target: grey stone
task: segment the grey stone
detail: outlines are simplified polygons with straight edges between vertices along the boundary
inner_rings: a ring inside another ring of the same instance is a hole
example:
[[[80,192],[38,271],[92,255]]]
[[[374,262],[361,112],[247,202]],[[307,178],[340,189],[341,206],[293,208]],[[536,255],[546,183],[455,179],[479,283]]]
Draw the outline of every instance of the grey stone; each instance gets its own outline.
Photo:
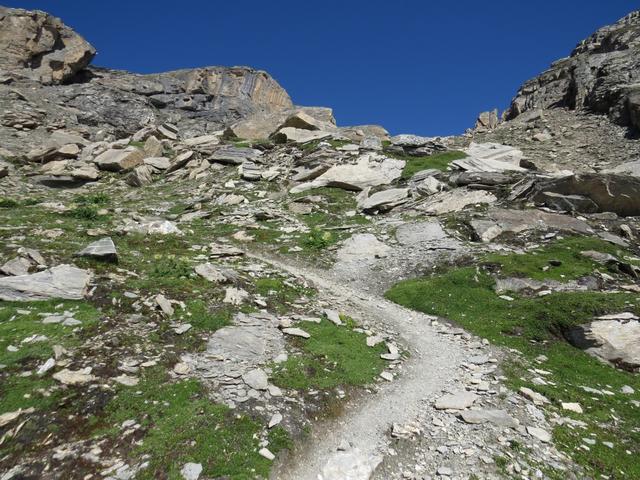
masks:
[[[44,12],[0,7],[0,69],[5,72],[14,72],[46,84],[59,84],[69,80],[90,63],[96,52],[92,46],[59,19]]]
[[[478,396],[472,392],[463,391],[452,394],[447,394],[437,400],[434,407],[439,410],[462,410],[471,406],[477,400]]]
[[[640,322],[636,319],[626,318],[614,319],[598,320],[572,329],[567,335],[570,342],[575,346],[584,350],[602,361],[610,363],[617,367],[634,372],[640,371]]]
[[[128,147],[124,149],[110,149],[99,155],[94,160],[99,169],[110,171],[117,171],[130,170],[143,163],[145,156],[144,151],[133,147]]]
[[[516,428],[519,424],[519,422],[511,416],[504,410],[464,410],[460,416],[467,423],[474,424],[491,423],[498,426],[505,427]]]
[[[410,196],[409,189],[405,188],[398,188],[380,191],[364,199],[358,203],[358,208],[365,212],[387,212],[400,205],[407,202]]]
[[[106,237],[92,243],[80,251],[75,254],[76,256],[89,257],[111,263],[117,263],[118,259],[115,245],[113,241],[110,237]]]
[[[243,381],[251,388],[258,390],[267,390],[268,386],[268,377],[264,370],[258,368],[249,371],[242,376]]]
[[[263,153],[259,150],[250,148],[229,146],[226,146],[217,150],[209,157],[209,161],[234,165],[240,165],[245,162],[254,160],[260,157]]]
[[[0,278],[0,300],[9,301],[25,301],[44,300],[54,298],[77,300],[84,299],[91,277],[87,271],[68,265],[61,265],[44,271],[28,275]]]
[[[203,470],[202,464],[196,463],[187,463],[181,468],[180,473],[184,480],[198,480]]]

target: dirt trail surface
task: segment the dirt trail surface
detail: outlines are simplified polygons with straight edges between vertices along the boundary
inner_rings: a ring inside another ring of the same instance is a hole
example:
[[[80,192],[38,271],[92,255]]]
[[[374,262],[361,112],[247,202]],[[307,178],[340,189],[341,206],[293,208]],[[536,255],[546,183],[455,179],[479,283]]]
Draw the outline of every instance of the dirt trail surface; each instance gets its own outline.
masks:
[[[454,380],[465,355],[464,346],[453,337],[440,335],[431,323],[435,318],[408,310],[377,296],[373,296],[354,289],[344,284],[330,273],[294,266],[272,258],[251,254],[251,256],[314,283],[320,290],[322,296],[331,301],[334,308],[382,327],[397,332],[401,346],[408,351],[409,357],[403,366],[402,373],[396,380],[382,385],[378,392],[359,402],[350,402],[339,418],[322,423],[315,428],[307,445],[296,453],[290,463],[274,471],[272,478],[299,480],[324,478],[365,479],[370,477],[371,472],[382,459],[388,439],[387,434],[394,423],[405,424],[415,419],[425,398],[441,391]]]

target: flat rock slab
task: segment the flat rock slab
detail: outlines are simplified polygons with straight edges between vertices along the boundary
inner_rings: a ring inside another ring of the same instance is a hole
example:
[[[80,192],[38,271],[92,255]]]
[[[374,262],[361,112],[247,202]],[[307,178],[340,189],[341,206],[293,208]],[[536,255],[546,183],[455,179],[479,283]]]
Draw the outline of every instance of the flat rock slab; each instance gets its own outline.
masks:
[[[113,241],[110,237],[106,237],[92,243],[80,251],[75,254],[76,256],[93,258],[99,260],[112,263],[117,263],[118,259],[115,245]]]
[[[554,229],[585,234],[591,233],[592,229],[586,222],[570,216],[545,212],[536,209],[522,210],[513,210],[497,208],[490,208],[484,219],[472,220],[470,223],[478,238],[485,242],[489,242],[504,232],[517,233],[530,230],[546,231]]]
[[[376,258],[382,258],[387,256],[393,248],[378,240],[374,234],[355,234],[345,241],[343,245],[337,253],[337,260],[343,262],[348,262],[356,260],[372,260]]]
[[[634,319],[608,319],[606,320],[599,320],[577,327],[569,332],[568,339],[573,345],[584,350],[588,353],[603,361],[608,362],[618,367],[632,371],[640,371],[640,322]]]
[[[478,396],[473,393],[464,391],[452,394],[448,394],[438,399],[435,404],[435,408],[439,410],[462,410],[471,406],[477,400]]]
[[[356,448],[349,451],[339,451],[332,456],[325,465],[322,470],[322,474],[317,477],[321,480],[366,480],[370,479],[377,466],[381,463],[382,458],[378,456],[368,456]]]
[[[519,424],[519,422],[508,414],[505,410],[467,410],[462,412],[460,416],[466,423],[473,424],[491,423],[498,426],[516,428]]]
[[[272,319],[262,317],[258,314],[247,315],[239,314],[233,319],[237,325],[224,327],[218,330],[210,337],[207,347],[207,354],[224,361],[242,362],[255,365],[262,364],[273,359],[285,350],[284,337]]]
[[[395,234],[396,238],[401,245],[408,246],[420,244],[448,244],[446,243],[456,244],[457,242],[450,237],[443,229],[441,225],[438,221],[426,221],[428,222],[409,223],[403,224],[398,227]]]
[[[348,190],[359,191],[369,187],[387,185],[399,178],[405,165],[405,161],[383,157],[379,159],[369,155],[365,155],[359,159],[356,164],[347,164],[334,166],[311,182],[300,184],[291,189],[290,193],[297,193],[311,189],[326,186],[340,188]]]
[[[44,271],[29,275],[24,275],[5,278],[0,278],[0,300],[9,301],[25,301],[44,300],[54,298],[77,300],[84,299],[91,277],[88,271],[69,265],[61,265]]]
[[[480,190],[469,190],[465,188],[461,188],[454,191],[443,192],[433,195],[425,204],[420,207],[425,213],[433,215],[440,215],[452,212],[460,211],[469,205],[484,204],[491,204],[497,202],[497,197],[492,193]]]

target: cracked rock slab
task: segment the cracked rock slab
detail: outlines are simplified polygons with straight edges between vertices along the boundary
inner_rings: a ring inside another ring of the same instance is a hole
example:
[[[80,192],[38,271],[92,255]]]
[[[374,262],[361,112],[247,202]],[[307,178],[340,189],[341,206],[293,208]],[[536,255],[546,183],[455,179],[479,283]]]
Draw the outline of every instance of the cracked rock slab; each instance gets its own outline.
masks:
[[[88,271],[69,265],[61,265],[41,272],[28,275],[23,275],[5,278],[0,278],[0,300],[9,301],[25,301],[44,300],[54,298],[77,300],[83,299],[92,276]]]

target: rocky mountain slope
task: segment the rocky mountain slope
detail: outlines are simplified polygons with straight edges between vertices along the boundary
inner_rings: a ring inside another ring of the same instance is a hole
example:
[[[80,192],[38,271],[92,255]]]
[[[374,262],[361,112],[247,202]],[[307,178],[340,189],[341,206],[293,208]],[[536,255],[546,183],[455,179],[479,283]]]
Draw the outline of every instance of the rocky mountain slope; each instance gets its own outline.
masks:
[[[243,67],[212,67],[142,76],[90,66],[94,48],[47,13],[1,8],[0,17],[0,479],[325,479],[640,479],[640,245],[640,167],[631,112],[637,13],[600,30],[549,72],[523,86],[503,122],[489,112],[465,135],[443,138],[388,134],[381,126],[338,127],[330,108],[295,106],[286,91],[266,73]],[[608,107],[595,108],[595,98],[607,99]]]

